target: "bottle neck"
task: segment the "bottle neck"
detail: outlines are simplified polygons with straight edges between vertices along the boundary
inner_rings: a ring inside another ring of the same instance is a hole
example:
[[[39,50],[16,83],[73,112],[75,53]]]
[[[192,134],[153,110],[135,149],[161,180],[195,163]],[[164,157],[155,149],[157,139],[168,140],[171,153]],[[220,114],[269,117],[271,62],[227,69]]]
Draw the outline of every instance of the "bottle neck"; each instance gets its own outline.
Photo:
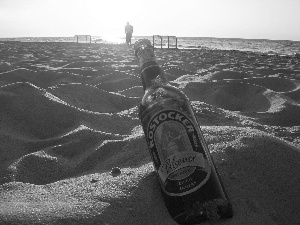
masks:
[[[156,61],[150,61],[142,65],[140,72],[144,91],[150,88],[164,85],[168,85],[168,81],[165,76],[165,74],[163,70]]]
[[[137,57],[139,64],[140,68],[140,72],[144,91],[150,88],[165,85],[169,84],[168,83],[164,72],[157,62],[156,59],[154,52],[154,49],[151,43],[148,39],[140,39],[135,43],[134,48],[135,56]]]

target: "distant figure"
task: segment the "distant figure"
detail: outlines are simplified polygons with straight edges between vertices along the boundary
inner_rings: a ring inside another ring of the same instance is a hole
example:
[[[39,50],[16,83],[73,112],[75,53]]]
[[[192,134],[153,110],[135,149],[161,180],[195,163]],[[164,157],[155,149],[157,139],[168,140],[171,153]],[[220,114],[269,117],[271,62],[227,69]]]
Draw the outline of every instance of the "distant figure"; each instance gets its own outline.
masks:
[[[127,25],[125,27],[126,38],[126,42],[127,44],[131,44],[131,40],[133,31],[133,26],[128,23],[130,22],[127,22]]]

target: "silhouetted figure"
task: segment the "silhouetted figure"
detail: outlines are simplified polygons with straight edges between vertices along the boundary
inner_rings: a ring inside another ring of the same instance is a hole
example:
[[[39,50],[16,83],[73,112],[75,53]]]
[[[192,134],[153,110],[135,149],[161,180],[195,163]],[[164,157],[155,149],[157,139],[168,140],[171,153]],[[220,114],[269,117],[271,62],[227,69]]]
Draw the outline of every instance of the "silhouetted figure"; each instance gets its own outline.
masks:
[[[128,23],[130,22],[127,22],[127,25],[125,27],[126,38],[126,42],[127,44],[131,44],[131,40],[133,31],[133,26]]]

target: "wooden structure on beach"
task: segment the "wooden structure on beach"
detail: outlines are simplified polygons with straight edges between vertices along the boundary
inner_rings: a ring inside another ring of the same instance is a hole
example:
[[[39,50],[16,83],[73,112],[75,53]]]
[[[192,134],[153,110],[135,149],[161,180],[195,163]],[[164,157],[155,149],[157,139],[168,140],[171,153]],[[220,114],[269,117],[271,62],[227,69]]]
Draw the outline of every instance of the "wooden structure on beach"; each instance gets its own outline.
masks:
[[[89,43],[91,43],[91,35],[75,35],[75,37],[78,44],[79,42],[79,40],[80,38],[84,38],[86,43],[88,43],[88,39],[89,39]]]
[[[177,49],[177,37],[175,36],[167,36],[153,35],[153,47],[155,47],[155,41],[156,37],[160,39],[160,47],[163,48],[163,41],[164,37],[167,37],[167,47],[169,50],[170,46],[170,38],[175,39],[175,49]]]

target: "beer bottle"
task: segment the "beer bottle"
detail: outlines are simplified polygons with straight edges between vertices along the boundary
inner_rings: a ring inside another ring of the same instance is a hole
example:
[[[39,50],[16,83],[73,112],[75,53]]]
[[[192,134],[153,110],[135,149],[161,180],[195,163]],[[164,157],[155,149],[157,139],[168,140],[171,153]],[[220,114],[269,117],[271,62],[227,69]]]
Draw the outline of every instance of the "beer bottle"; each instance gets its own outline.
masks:
[[[186,95],[179,89],[170,85],[165,76],[164,72],[155,59],[154,51],[150,41],[147,39],[139,39],[134,46],[134,52],[139,62],[141,79],[145,93],[142,99],[139,110],[139,115],[155,170],[161,187],[163,199],[168,210],[173,219],[180,224],[196,224],[202,221],[213,220],[220,218],[228,218],[233,216],[232,206],[228,199],[218,173],[206,144],[204,138]]]

